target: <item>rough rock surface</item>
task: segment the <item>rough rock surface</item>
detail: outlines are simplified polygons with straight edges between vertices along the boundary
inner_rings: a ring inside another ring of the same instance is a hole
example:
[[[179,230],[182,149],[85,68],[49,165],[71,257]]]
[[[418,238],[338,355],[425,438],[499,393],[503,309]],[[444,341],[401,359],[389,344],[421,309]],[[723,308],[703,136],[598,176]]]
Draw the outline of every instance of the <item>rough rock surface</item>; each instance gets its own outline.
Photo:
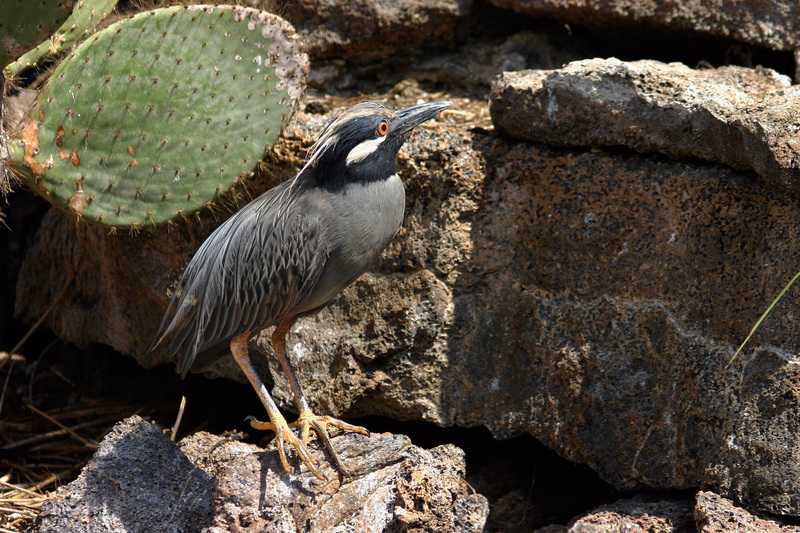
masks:
[[[449,332],[448,364],[443,373],[446,392],[438,393],[445,422],[469,426],[477,417],[499,436],[511,436],[522,427],[567,458],[590,465],[618,488],[716,486],[742,500],[776,512],[796,513],[799,507],[794,484],[800,449],[791,434],[797,431],[799,376],[792,347],[797,344],[788,318],[771,321],[754,342],[772,341],[726,369],[734,349],[766,304],[795,273],[791,264],[777,258],[800,245],[787,218],[800,207],[797,199],[737,171],[620,154],[562,151],[475,135],[473,146],[485,157],[484,203],[471,219],[472,251],[454,289],[454,321]],[[797,312],[796,302],[784,302],[779,313],[790,316]]]
[[[696,533],[726,533],[734,531],[738,533],[800,533],[800,527],[784,524],[774,517],[763,517],[749,512],[741,507],[734,505],[731,501],[712,492],[704,491],[697,494],[694,514],[697,526]]]
[[[333,481],[321,482],[305,471],[300,475],[288,475],[283,471],[273,446],[268,447],[266,454],[255,448],[243,454],[241,444],[226,444],[213,454],[218,471],[212,506],[214,517],[209,531],[346,531],[386,531],[399,530],[481,532],[488,515],[488,501],[470,491],[464,480],[464,460],[462,451],[450,445],[441,446],[429,451],[413,447],[406,437],[387,434],[366,437],[351,434],[332,440],[354,477],[351,481],[339,479],[328,463],[323,463],[323,472]],[[321,450],[316,446],[314,454],[321,458]]]
[[[462,21],[470,12],[472,0],[403,0],[391,2],[374,2],[367,0],[325,0],[321,1],[302,0],[286,5],[284,14],[298,29],[311,57],[315,59],[335,58],[339,61],[357,64],[380,62],[399,53],[406,55],[436,46],[452,46]]]
[[[792,86],[788,78],[765,69],[756,70],[740,67],[694,70],[678,63],[666,64],[650,60],[623,62],[613,58],[576,61],[559,70],[545,71],[505,72],[493,87],[490,105],[493,122],[499,133],[510,138],[567,146],[625,146],[640,152],[657,152],[677,158],[698,158],[742,169],[752,169],[764,178],[800,193],[800,143],[796,134],[800,129],[800,87]]]
[[[800,17],[800,5],[791,0],[768,0],[756,2],[727,2],[723,5],[714,0],[661,0],[646,2],[635,2],[615,0],[489,0],[492,4],[505,8],[509,8],[533,17],[552,17],[564,22],[581,24],[595,28],[635,29],[641,32],[656,30],[676,32],[686,31],[733,39],[774,49],[790,51],[796,49],[800,43],[796,28],[797,21]]]
[[[188,532],[265,531],[288,532],[307,531],[447,531],[469,533],[481,533],[488,514],[488,503],[483,496],[473,493],[464,481],[464,452],[448,444],[427,451],[412,445],[407,437],[388,434],[365,436],[352,433],[331,439],[353,475],[352,479],[337,477],[314,442],[310,448],[331,481],[320,481],[304,469],[288,475],[281,466],[273,443],[265,449],[201,432],[175,445],[163,433],[161,429],[135,416],[116,425],[78,480],[61,488],[44,506],[31,532],[107,532],[184,531]]]
[[[93,458],[75,481],[62,487],[43,504],[40,513],[29,532],[36,533],[55,532],[140,532],[151,531],[198,532],[210,519],[213,478],[192,463],[164,434],[162,430],[135,415],[117,424],[103,440]]]

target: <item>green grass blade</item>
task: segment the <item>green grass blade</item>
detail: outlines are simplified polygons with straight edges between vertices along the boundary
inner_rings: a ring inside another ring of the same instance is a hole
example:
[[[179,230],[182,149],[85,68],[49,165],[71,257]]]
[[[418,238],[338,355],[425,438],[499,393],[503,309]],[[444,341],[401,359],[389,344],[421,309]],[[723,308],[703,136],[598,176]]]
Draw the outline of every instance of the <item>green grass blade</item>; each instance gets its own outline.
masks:
[[[768,307],[764,313],[760,317],[750,331],[748,335],[727,364],[725,368],[726,370],[733,362],[748,342],[762,322],[772,310],[773,308],[800,276],[800,272],[798,272],[782,290],[779,294]]]

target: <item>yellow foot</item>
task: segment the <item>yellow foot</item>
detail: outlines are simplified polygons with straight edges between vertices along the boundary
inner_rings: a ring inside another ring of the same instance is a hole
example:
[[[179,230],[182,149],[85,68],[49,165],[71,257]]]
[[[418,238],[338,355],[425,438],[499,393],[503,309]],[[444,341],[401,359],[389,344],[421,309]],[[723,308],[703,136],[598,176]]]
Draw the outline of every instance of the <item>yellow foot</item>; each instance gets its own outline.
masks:
[[[316,467],[317,462],[311,455],[306,446],[307,443],[303,442],[296,437],[285,420],[281,420],[277,423],[269,422],[262,422],[257,420],[253,417],[247,417],[247,420],[254,429],[259,430],[269,430],[275,432],[276,436],[276,445],[282,465],[287,473],[291,473],[292,469],[288,463],[286,453],[284,449],[284,442],[287,442],[294,447],[300,459],[314,476],[323,481],[328,481],[327,477]]]
[[[297,420],[288,426],[300,428],[301,441],[303,445],[308,444],[309,432],[312,427],[324,444],[331,456],[338,470],[346,477],[352,477],[350,473],[345,468],[338,454],[335,450],[331,442],[327,429],[328,426],[335,426],[347,431],[352,431],[369,436],[369,431],[365,428],[360,426],[356,426],[335,418],[327,416],[318,416],[309,410],[302,412]]]

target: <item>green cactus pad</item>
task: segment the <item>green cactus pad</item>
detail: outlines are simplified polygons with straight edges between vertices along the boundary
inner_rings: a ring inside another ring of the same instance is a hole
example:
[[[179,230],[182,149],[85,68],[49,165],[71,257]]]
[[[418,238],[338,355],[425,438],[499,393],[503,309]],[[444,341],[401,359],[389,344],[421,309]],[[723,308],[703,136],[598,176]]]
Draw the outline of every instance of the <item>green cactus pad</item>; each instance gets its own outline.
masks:
[[[0,0],[0,70],[27,51],[46,40],[58,29],[71,13],[73,4],[62,0]]]
[[[113,11],[119,0],[77,0],[71,14],[51,37],[23,55],[7,67],[6,72],[11,77],[17,76],[20,72],[41,62],[44,58],[56,56],[61,52],[70,48],[93,32],[99,23]],[[9,0],[0,0],[0,6],[5,3],[10,3]],[[28,3],[33,4],[37,3],[30,0],[23,0]]]
[[[274,15],[240,7],[177,6],[143,13],[111,25],[80,45],[55,69],[19,139],[12,144],[14,160],[23,164],[34,190],[85,220],[118,227],[138,227],[176,219],[198,210],[229,189],[241,174],[251,171],[278,136],[302,94],[308,61],[290,25]]]

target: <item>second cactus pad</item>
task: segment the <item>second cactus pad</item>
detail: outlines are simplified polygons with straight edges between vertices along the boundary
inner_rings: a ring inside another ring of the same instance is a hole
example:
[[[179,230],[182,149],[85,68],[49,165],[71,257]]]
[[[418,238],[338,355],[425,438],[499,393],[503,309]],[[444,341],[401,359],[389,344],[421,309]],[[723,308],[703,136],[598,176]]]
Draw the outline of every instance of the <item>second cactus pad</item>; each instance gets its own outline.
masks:
[[[7,67],[6,71],[7,77],[16,77],[24,70],[41,62],[48,57],[53,57],[71,48],[78,42],[94,31],[101,21],[107,17],[115,8],[118,0],[80,0],[72,5],[72,12],[57,31],[48,39],[23,55]],[[0,13],[5,5],[14,0],[0,0]],[[18,13],[14,13],[20,21],[27,19]],[[39,3],[27,0],[26,5],[35,5]],[[58,5],[63,7],[66,3],[58,0]]]
[[[308,62],[290,25],[274,15],[239,7],[194,7],[178,6],[146,12],[113,24],[84,42],[56,68],[15,148],[17,160],[22,161],[35,188],[58,205],[62,205],[85,220],[121,227],[135,227],[179,218],[197,210],[229,189],[242,173],[250,171],[274,141],[302,95]]]
[[[37,1],[23,0],[0,0],[0,70],[12,61],[24,53],[50,37],[68,17],[72,11],[74,4],[60,0],[41,0]]]

